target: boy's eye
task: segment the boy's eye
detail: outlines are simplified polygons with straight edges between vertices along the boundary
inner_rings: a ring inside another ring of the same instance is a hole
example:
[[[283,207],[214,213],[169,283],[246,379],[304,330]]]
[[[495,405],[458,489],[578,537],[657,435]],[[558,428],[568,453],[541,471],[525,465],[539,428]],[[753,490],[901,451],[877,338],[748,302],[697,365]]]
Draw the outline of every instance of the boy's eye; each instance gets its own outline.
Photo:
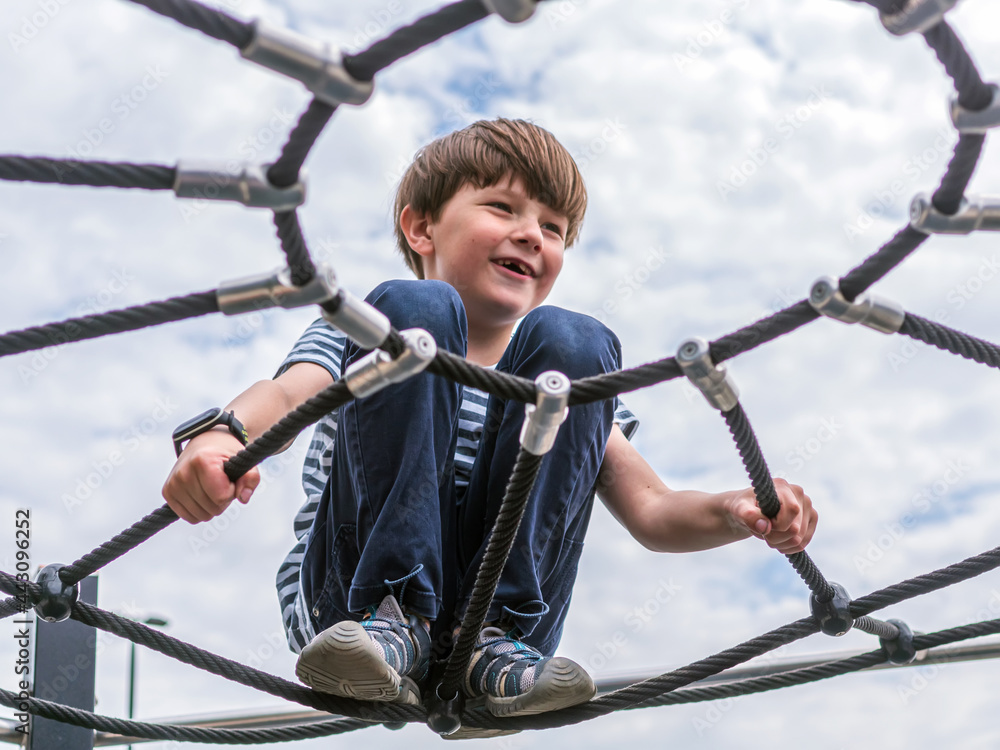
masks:
[[[563,234],[562,228],[558,225],[550,222],[542,225],[543,229],[546,229],[555,233],[562,238]]]
[[[510,205],[506,203],[498,201],[488,203],[489,206],[499,208],[499,209],[509,213],[512,212]]]

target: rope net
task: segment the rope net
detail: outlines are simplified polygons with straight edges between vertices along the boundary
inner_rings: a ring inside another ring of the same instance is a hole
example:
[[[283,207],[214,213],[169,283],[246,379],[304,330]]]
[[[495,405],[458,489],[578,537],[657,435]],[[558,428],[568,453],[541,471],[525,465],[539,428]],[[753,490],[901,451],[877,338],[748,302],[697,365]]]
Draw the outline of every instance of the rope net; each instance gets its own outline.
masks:
[[[619,710],[710,700],[796,685],[874,666],[889,659],[886,643],[901,637],[898,626],[869,617],[871,613],[1000,567],[1000,547],[843,604],[842,611],[857,628],[881,638],[881,650],[816,667],[712,687],[686,686],[822,630],[822,619],[816,613],[689,665],[570,708],[541,715],[499,719],[480,709],[465,710],[462,725],[505,729],[550,728],[581,722]],[[305,82],[315,96],[294,127],[278,158],[255,183],[250,176],[242,186],[265,196],[256,204],[273,209],[276,235],[295,291],[315,283],[321,277],[299,223],[293,195],[310,151],[341,105],[363,103],[377,73],[417,50],[490,15],[487,4],[505,16],[533,8],[533,2],[509,3],[460,0],[398,29],[359,53],[344,56],[338,64],[322,59],[326,78],[305,78],[287,61],[269,67]],[[879,11],[886,28],[921,33],[953,82],[957,93],[959,142],[922,219],[916,217],[870,257],[836,281],[844,321],[870,323],[860,309],[862,294],[916,251],[932,234],[969,226],[970,203],[965,192],[984,146],[986,129],[999,124],[996,89],[984,83],[965,47],[934,4],[920,0],[866,0]],[[69,617],[198,668],[289,701],[349,718],[289,728],[232,730],[124,721],[32,698],[28,702],[30,713],[75,725],[140,738],[232,744],[253,744],[333,735],[377,724],[428,721],[426,707],[361,702],[324,694],[211,653],[136,622],[78,601]],[[0,357],[226,311],[219,289],[0,334]],[[438,684],[444,696],[457,691],[543,457],[520,451],[456,645]],[[172,191],[184,198],[182,167],[0,155],[0,180]],[[239,49],[243,56],[260,63],[258,48],[273,37],[264,25],[244,22],[190,0],[131,0],[139,5]],[[234,480],[294,439],[303,429],[355,397],[345,381],[339,381],[288,414],[226,464],[226,473]],[[712,367],[788,334],[827,314],[809,297],[707,344]],[[586,404],[684,376],[679,358],[671,356],[641,366],[571,382],[569,406]],[[70,587],[132,550],[178,519],[165,505],[58,572],[63,583]],[[908,312],[899,311],[897,323],[884,332],[901,334],[990,367],[1000,367],[1000,347]],[[440,349],[427,368],[436,375],[517,402],[532,403],[540,396],[534,382],[480,367]],[[764,514],[774,518],[780,508],[771,473],[743,406],[739,404],[721,410]],[[809,589],[815,607],[836,603],[838,590],[804,551],[787,558]],[[8,617],[40,602],[41,587],[0,571],[0,589],[13,597],[0,603],[0,617]],[[987,620],[914,637],[913,646],[922,649],[1000,632],[999,620]],[[379,347],[397,359],[406,345],[393,328]],[[333,314],[344,301],[332,293],[314,301]],[[24,699],[0,689],[0,705],[15,706]]]

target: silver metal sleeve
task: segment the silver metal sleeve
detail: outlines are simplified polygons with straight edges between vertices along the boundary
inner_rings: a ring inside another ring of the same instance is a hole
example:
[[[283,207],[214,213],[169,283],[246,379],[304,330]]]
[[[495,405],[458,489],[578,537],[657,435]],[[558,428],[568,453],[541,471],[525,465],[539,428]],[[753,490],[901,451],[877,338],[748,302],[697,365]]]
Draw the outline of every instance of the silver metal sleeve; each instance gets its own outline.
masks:
[[[531,17],[535,11],[537,0],[482,0],[484,7],[490,12],[498,15],[506,21],[510,23],[519,23],[524,21]]]
[[[359,398],[365,397],[381,390],[391,384],[400,382],[424,370],[437,353],[436,343],[430,333],[422,329],[415,328],[402,331],[400,335],[406,343],[406,348],[398,358],[394,359],[386,352],[377,349],[349,366],[345,372],[343,378],[352,394]]]
[[[954,126],[962,134],[985,134],[991,129],[1000,125],[1000,87],[996,84],[989,84],[992,94],[991,103],[982,110],[974,111],[966,109],[959,104],[957,95],[953,95],[950,104],[950,113]]]
[[[537,394],[536,404],[527,404],[525,409],[526,413],[520,435],[520,445],[528,452],[534,455],[543,455],[551,449],[557,436],[559,428],[568,416],[568,402],[571,386],[570,379],[558,371],[546,371],[535,379]]]
[[[934,207],[930,193],[921,193],[914,197],[910,207],[910,223],[913,228],[928,234],[968,234],[974,231],[1000,231],[1000,197],[992,196],[967,196],[962,199],[958,211],[952,215],[943,214]]]
[[[360,105],[369,99],[373,91],[373,81],[357,81],[344,69],[340,52],[327,43],[257,20],[254,24],[254,38],[247,47],[241,50],[242,57],[274,71],[300,81],[320,100],[332,106],[337,106],[342,103]]]
[[[313,279],[301,287],[293,286],[291,279],[291,272],[289,268],[280,269],[272,273],[225,282],[218,287],[217,296],[220,311],[227,315],[235,315],[273,307],[292,308],[321,303],[335,298],[338,291],[336,277],[332,269],[327,266],[320,264]]]
[[[197,199],[239,202],[246,206],[266,208],[276,211],[289,211],[304,203],[306,196],[305,184],[301,180],[288,187],[280,188],[269,183],[265,174],[271,164],[237,164],[235,172],[231,163],[191,160],[177,163],[173,189],[177,197]]]
[[[884,27],[893,35],[900,36],[911,33],[923,33],[939,23],[944,17],[947,12],[954,8],[959,0],[909,0],[902,9],[893,13],[880,12],[880,19]]]
[[[868,294],[862,295],[853,302],[848,302],[839,289],[839,280],[830,276],[822,276],[814,283],[810,291],[809,302],[816,311],[824,315],[849,324],[858,323],[883,333],[891,334],[899,331],[905,319],[905,313],[901,306],[895,302]]]
[[[678,350],[676,359],[684,375],[700,390],[711,405],[723,412],[731,411],[738,403],[739,391],[723,364],[716,365],[712,362],[708,342],[700,337],[684,340]]]
[[[345,289],[341,289],[338,296],[339,304],[333,313],[323,307],[321,316],[344,333],[364,349],[373,349],[383,344],[391,331],[391,324],[388,318],[375,307],[353,295]]]

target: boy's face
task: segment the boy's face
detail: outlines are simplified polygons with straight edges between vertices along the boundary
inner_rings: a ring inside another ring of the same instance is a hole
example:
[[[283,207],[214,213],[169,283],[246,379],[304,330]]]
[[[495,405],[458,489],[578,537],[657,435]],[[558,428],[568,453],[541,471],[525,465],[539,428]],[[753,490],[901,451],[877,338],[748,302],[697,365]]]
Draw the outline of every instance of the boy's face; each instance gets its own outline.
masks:
[[[441,208],[439,220],[426,219],[425,238],[410,246],[422,257],[425,278],[447,281],[457,289],[465,305],[471,333],[478,327],[493,328],[511,324],[545,301],[562,267],[568,218],[538,200],[529,196],[520,180],[515,178],[482,189],[466,184]]]

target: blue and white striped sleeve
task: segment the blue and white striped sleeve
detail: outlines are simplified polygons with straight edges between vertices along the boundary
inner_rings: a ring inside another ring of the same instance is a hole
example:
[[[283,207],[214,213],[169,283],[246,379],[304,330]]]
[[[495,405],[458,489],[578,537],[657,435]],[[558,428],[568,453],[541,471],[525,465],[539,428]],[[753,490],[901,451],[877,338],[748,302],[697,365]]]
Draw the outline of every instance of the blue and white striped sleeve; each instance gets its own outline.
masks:
[[[639,420],[625,405],[620,398],[616,397],[614,423],[618,425],[627,439],[631,440],[635,433],[639,425]]]
[[[324,319],[319,318],[308,327],[293,347],[276,372],[275,377],[279,376],[293,364],[301,362],[309,362],[322,366],[332,375],[335,380],[341,378],[341,360],[346,339],[345,335],[331,326]]]

